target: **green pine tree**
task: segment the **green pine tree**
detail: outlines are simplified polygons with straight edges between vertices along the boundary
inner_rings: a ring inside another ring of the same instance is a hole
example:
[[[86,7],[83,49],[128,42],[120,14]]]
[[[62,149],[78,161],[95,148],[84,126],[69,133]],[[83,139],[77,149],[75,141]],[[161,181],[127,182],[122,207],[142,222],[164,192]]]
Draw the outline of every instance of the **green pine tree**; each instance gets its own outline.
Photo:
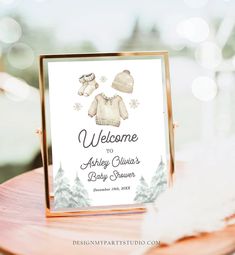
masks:
[[[74,183],[72,187],[72,196],[70,202],[70,207],[75,208],[82,207],[86,207],[90,206],[90,201],[88,193],[78,176],[77,174],[76,177],[74,181]]]
[[[134,199],[135,202],[140,203],[145,203],[149,202],[149,187],[145,180],[143,176],[141,176],[140,181],[140,182],[137,187],[136,191],[136,195]]]
[[[54,205],[56,209],[65,208],[69,208],[70,206],[70,202],[72,195],[70,188],[69,180],[64,176],[64,171],[61,166],[61,163],[60,166],[59,170],[58,170],[54,180],[54,191],[55,189],[54,196]]]
[[[161,193],[166,189],[167,185],[167,179],[165,165],[161,157],[161,160],[155,173],[152,178],[150,185],[149,200],[152,202],[154,202]]]

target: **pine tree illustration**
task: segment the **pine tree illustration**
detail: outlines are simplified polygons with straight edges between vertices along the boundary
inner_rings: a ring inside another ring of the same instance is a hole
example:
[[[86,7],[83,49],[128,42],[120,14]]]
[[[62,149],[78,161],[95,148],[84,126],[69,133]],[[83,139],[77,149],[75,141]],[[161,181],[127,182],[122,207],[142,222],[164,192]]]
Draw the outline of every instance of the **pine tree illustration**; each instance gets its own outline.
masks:
[[[158,196],[166,189],[167,183],[167,178],[165,169],[165,165],[161,157],[161,160],[155,173],[152,178],[150,185],[150,191],[149,198],[150,202],[151,202],[155,201]]]
[[[72,194],[70,188],[69,180],[64,176],[64,171],[62,168],[61,164],[60,162],[60,167],[55,177],[54,182],[54,188],[55,192],[54,193],[54,205],[56,209],[63,208],[69,208],[70,206],[70,202]]]
[[[81,207],[85,207],[90,206],[90,201],[88,193],[78,176],[77,174],[76,177],[74,181],[74,183],[72,187],[72,196],[70,202],[70,207],[75,208]]]
[[[149,202],[149,187],[145,180],[143,176],[141,176],[139,185],[137,186],[136,191],[136,195],[134,199],[135,202],[140,203],[144,203]]]

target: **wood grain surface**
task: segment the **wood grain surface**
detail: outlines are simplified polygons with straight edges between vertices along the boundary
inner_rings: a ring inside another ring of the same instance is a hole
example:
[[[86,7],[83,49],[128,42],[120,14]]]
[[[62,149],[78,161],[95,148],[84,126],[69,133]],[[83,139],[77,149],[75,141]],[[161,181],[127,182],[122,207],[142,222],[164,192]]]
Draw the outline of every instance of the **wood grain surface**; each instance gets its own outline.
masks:
[[[51,218],[45,218],[44,207],[44,198],[43,171],[42,168],[23,174],[8,181],[0,185],[0,251],[7,254],[34,255],[62,255],[66,254],[71,255],[125,255],[144,254],[141,246],[133,245],[74,245],[72,241],[107,240],[105,241],[119,240],[123,241],[128,240],[141,240],[141,224],[144,214],[120,215],[71,217]],[[220,255],[232,254],[235,249],[235,224],[222,231],[216,232],[212,234],[205,234],[196,238],[188,238],[180,241],[170,246],[149,248],[145,254],[150,255]]]

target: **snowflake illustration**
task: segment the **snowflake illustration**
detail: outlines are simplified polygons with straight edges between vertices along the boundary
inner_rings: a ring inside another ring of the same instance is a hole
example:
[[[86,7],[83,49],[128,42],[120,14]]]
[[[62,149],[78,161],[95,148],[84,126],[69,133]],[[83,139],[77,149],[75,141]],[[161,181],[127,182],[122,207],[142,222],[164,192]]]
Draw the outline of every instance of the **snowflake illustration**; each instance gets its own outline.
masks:
[[[73,107],[74,110],[79,111],[81,110],[82,106],[80,103],[75,103]]]
[[[135,109],[139,106],[139,103],[137,99],[131,99],[130,103],[129,101],[130,108]]]
[[[100,79],[101,82],[104,83],[107,81],[107,77],[105,76],[101,76]]]

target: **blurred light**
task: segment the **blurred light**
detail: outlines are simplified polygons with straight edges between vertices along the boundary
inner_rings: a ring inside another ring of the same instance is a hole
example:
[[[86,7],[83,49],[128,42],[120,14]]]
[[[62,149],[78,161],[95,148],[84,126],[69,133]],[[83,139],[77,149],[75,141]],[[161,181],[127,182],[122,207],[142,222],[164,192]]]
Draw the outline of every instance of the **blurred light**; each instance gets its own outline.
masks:
[[[3,84],[1,84],[2,89],[4,90],[4,94],[11,100],[16,101],[22,101],[26,99],[29,96],[30,92],[30,86],[24,81],[14,77],[7,75],[6,74]]]
[[[5,43],[13,43],[17,41],[18,41],[22,34],[22,30],[20,24],[12,18],[10,17],[5,17],[0,19],[0,41],[4,42]]]
[[[194,8],[200,8],[204,6],[208,3],[208,0],[184,0],[184,1],[189,7]]]
[[[219,73],[217,80],[217,84],[218,84],[220,89],[228,90],[228,91],[234,87],[235,81],[235,74],[232,72],[223,72]]]
[[[178,34],[182,37],[196,43],[201,42],[206,40],[209,34],[209,27],[206,21],[203,19],[199,17],[195,17],[182,21],[178,24],[176,29]]]
[[[206,43],[202,43],[196,50],[195,53],[195,57],[199,64],[205,68],[212,70],[216,68],[221,63],[222,59],[222,54],[221,50],[215,43],[211,42],[204,42]]]
[[[192,84],[192,92],[195,97],[199,100],[204,101],[209,101],[213,99],[217,94],[217,87],[215,81],[209,77],[205,76],[200,76],[195,79]]]
[[[15,2],[15,0],[0,0],[0,4],[11,4]]]
[[[16,43],[18,44],[14,44],[9,50],[7,57],[10,64],[14,67],[20,69],[25,69],[29,67],[33,64],[34,60],[34,53],[32,49],[27,45],[23,43]]]

